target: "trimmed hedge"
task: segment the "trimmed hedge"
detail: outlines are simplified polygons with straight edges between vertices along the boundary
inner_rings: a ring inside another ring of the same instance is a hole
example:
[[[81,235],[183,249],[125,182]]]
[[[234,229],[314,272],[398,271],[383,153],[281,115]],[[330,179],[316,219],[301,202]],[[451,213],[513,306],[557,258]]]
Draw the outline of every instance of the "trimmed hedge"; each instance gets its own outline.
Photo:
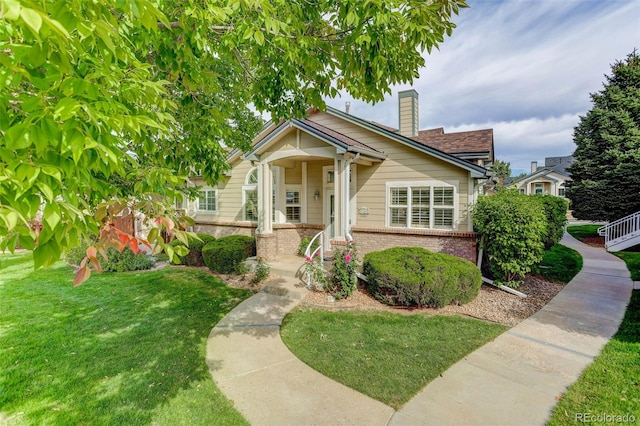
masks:
[[[228,274],[235,272],[240,264],[247,258],[256,254],[256,250],[255,239],[248,236],[235,235],[231,236],[223,237],[208,243],[203,247],[202,252],[204,263],[208,268],[215,272]]]
[[[107,249],[107,260],[100,255],[98,255],[103,272],[122,272],[151,269],[155,266],[156,262],[154,258],[143,252],[135,254],[127,247],[121,252],[114,248]],[[65,258],[67,262],[75,266],[79,265],[86,254],[86,250],[90,245],[95,244],[84,241],[79,245],[66,253]]]
[[[460,304],[468,303],[477,297],[482,283],[481,274],[475,265],[467,260],[441,253],[434,253],[420,247],[397,247],[381,251],[368,253],[363,259],[363,271],[368,280],[366,286],[369,292],[377,299],[389,305],[442,307],[453,303]]]
[[[543,194],[534,196],[542,206],[547,220],[547,231],[544,240],[545,249],[550,249],[561,240],[565,230],[565,226],[567,222],[567,217],[568,203],[565,199],[547,194]]]
[[[188,246],[189,253],[184,256],[179,256],[180,264],[188,266],[205,266],[202,254],[202,250],[205,245],[215,240],[215,237],[208,234],[196,234],[202,241],[196,239],[191,237],[188,238],[189,245]],[[182,242],[176,239],[169,244],[174,247],[179,246],[185,246]]]
[[[473,222],[475,230],[484,236],[484,247],[488,260],[488,267],[493,277],[497,282],[513,287],[517,287],[526,274],[542,260],[545,241],[548,235],[548,223],[545,209],[540,201],[541,197],[520,194],[515,190],[500,190],[497,194],[490,196],[480,196],[473,208]]]

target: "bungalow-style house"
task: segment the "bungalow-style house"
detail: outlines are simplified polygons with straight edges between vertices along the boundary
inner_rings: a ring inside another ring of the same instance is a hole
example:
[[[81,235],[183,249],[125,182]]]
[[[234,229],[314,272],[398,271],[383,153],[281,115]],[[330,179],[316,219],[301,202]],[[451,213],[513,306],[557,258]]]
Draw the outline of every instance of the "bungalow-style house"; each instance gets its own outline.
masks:
[[[330,107],[325,111],[311,110],[307,118],[271,123],[257,136],[248,152],[233,151],[228,154],[229,172],[215,187],[209,187],[198,177],[191,180],[202,187],[199,199],[186,206],[196,223],[194,230],[219,237],[234,234],[256,236],[258,256],[270,260],[283,255],[295,254],[302,238],[325,232],[325,251],[343,243],[349,234],[353,237],[361,254],[394,246],[421,246],[434,251],[453,254],[476,262],[476,235],[473,231],[469,208],[480,194],[487,177],[485,166],[493,160],[493,131],[487,130],[446,134],[442,128],[424,131],[418,131],[418,93],[412,90],[399,93],[400,126],[398,130],[362,119]]]
[[[573,162],[573,156],[564,156],[562,157],[545,157],[545,167],[538,167],[536,161],[531,162],[531,173],[508,183],[506,186],[510,188],[517,188],[521,194],[548,194],[565,198],[565,184],[572,180],[567,169]]]

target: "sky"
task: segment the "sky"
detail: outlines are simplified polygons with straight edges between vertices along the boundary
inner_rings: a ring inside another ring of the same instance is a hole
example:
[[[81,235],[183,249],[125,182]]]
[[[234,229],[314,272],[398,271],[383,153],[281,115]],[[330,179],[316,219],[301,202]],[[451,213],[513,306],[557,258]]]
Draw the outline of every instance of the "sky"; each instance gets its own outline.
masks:
[[[575,149],[572,130],[592,107],[590,94],[602,90],[605,74],[610,75],[611,64],[623,59],[636,48],[640,49],[640,0],[468,0],[469,7],[453,19],[457,26],[452,35],[430,54],[425,53],[426,66],[412,85],[398,85],[383,102],[373,105],[354,100],[348,95],[326,101],[328,105],[343,110],[349,100],[351,114],[394,127],[398,126],[398,103],[397,92],[413,88],[419,93],[420,129],[444,127],[445,133],[490,128],[494,130],[495,158],[511,163],[512,175],[530,171],[532,160],[544,165],[544,157],[571,155]]]

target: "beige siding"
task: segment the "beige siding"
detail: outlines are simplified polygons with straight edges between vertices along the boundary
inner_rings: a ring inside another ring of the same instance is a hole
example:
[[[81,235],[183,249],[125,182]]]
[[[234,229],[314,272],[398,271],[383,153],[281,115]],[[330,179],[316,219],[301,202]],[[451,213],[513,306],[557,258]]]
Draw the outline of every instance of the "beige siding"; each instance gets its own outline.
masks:
[[[231,177],[222,177],[217,186],[218,190],[218,213],[215,215],[209,214],[197,213],[195,220],[198,222],[223,221],[244,221],[242,205],[242,190],[247,174],[252,167],[250,162],[245,160],[238,160],[232,164]],[[201,179],[195,178],[191,180],[197,185],[206,185]]]
[[[359,141],[388,155],[387,159],[372,166],[359,166],[357,178],[358,191],[357,198],[357,209],[367,207],[368,215],[357,215],[357,225],[362,226],[380,227],[385,225],[386,205],[386,183],[397,181],[440,181],[449,182],[458,181],[458,206],[457,229],[466,231],[468,218],[468,190],[469,172],[456,166],[443,161],[396,142],[391,141],[380,135],[325,113],[312,115],[311,119]]]
[[[307,177],[308,175],[307,184],[307,196],[308,200],[307,217],[308,223],[313,224],[317,224],[319,225],[324,223],[323,214],[323,207],[324,203],[323,194],[322,169],[323,163],[329,164],[329,162],[309,162],[308,164]],[[320,194],[318,200],[315,200],[314,195],[316,191]]]
[[[302,170],[301,161],[293,161],[293,167],[289,167],[283,168],[284,172],[285,180],[285,185],[298,185],[302,184]]]

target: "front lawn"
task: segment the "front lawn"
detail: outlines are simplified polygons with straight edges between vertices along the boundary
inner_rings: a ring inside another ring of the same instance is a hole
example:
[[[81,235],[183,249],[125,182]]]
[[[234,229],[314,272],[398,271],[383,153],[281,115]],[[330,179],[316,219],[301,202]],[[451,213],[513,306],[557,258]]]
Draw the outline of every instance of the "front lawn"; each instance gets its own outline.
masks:
[[[611,253],[624,260],[631,274],[631,279],[634,281],[640,281],[640,252],[635,252],[624,251],[618,252]]]
[[[509,328],[502,325],[454,316],[405,315],[392,313],[375,313],[351,311],[331,311],[296,309],[285,318],[281,333],[284,342],[298,358],[323,374],[333,379],[397,409],[405,403],[427,384],[456,362]]]
[[[567,232],[575,238],[579,240],[583,238],[592,237],[599,237],[597,230],[603,225],[576,225],[567,227]]]
[[[51,268],[34,272],[28,255],[0,255],[0,424],[107,425],[247,424],[241,416],[215,386],[205,362],[205,343],[212,328],[227,312],[252,293],[228,287],[207,272],[183,268],[170,268],[157,271],[94,275],[80,287],[72,288],[73,270],[61,262]]]
[[[545,252],[542,261],[536,268],[535,272],[541,274],[546,280],[554,282],[567,283],[582,269],[583,263],[582,257],[577,251],[560,244],[556,244]]]
[[[631,301],[619,330],[595,360],[583,373],[578,381],[571,386],[558,403],[548,424],[552,426],[561,425],[574,425],[580,423],[579,418],[584,419],[585,413],[594,416],[621,416],[621,420],[600,421],[596,424],[633,423],[640,421],[640,368],[638,368],[638,354],[640,354],[640,291],[633,292]],[[634,416],[635,420],[630,420],[629,416]],[[623,420],[626,414],[627,421]]]

